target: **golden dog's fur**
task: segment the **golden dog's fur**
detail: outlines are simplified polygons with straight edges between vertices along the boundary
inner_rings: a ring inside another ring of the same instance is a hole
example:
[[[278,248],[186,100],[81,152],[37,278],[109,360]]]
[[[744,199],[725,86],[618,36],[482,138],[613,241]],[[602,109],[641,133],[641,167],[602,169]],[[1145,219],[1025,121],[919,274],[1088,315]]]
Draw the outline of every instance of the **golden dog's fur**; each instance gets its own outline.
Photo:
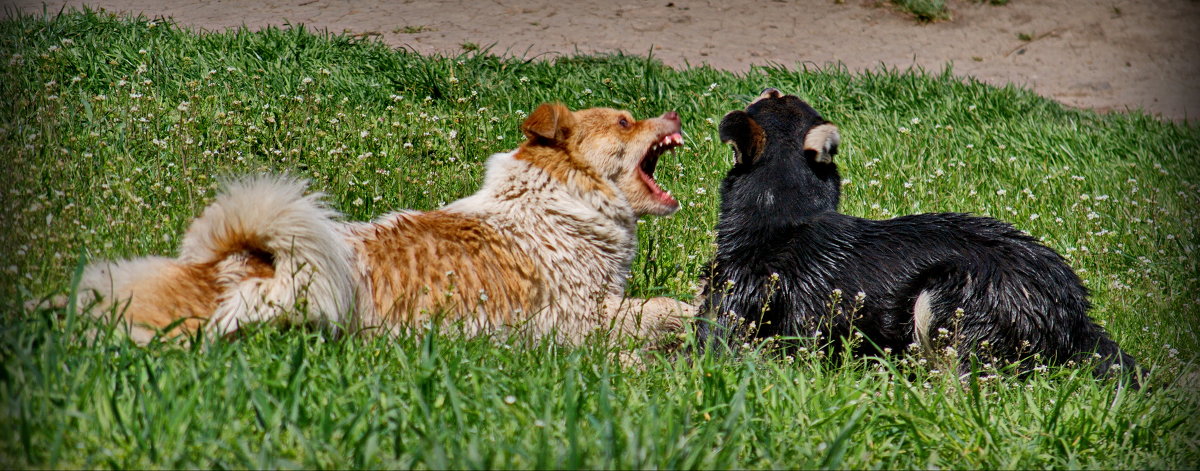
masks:
[[[538,338],[554,334],[559,341],[576,343],[595,330],[615,328],[617,334],[649,337],[677,329],[692,308],[667,298],[629,300],[621,297],[636,245],[636,220],[643,215],[671,215],[679,205],[651,177],[659,154],[682,143],[679,119],[673,112],[639,122],[620,110],[592,109],[572,112],[560,104],[543,104],[521,126],[528,139],[515,151],[491,156],[483,187],[475,194],[434,211],[392,213],[369,223],[344,222],[301,182],[281,177],[258,177],[231,183],[189,228],[176,259],[156,257],[92,264],[83,273],[79,303],[94,306],[93,313],[118,315],[134,339],[143,343],[174,322],[172,335],[204,329],[215,336],[228,335],[247,323],[267,321],[324,323],[357,331],[392,332],[428,323],[462,326],[469,333],[516,331]]]

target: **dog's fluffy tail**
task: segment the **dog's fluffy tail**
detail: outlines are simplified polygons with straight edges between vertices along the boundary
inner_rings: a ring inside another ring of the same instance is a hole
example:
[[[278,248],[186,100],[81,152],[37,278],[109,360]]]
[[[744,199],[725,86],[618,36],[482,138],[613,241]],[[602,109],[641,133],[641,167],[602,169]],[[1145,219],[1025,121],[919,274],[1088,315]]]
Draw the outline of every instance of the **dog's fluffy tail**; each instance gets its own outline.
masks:
[[[302,322],[323,321],[345,326],[356,310],[352,250],[338,230],[337,213],[322,202],[320,193],[305,195],[306,183],[291,178],[264,176],[230,182],[187,231],[176,260],[153,258],[93,265],[86,270],[81,282],[81,293],[96,291],[115,300],[111,304],[130,326],[147,325],[160,328],[182,317],[208,317],[208,331],[223,336],[247,323],[279,319]]]
[[[240,324],[273,319],[283,314],[300,316],[294,320],[344,323],[353,312],[355,300],[351,249],[337,229],[337,213],[324,204],[319,193],[304,195],[306,184],[301,181],[278,177],[258,177],[229,183],[225,190],[189,228],[182,243],[180,259],[186,263],[208,263],[224,260],[235,254],[249,254],[266,258],[273,266],[273,275],[267,279],[217,280],[234,285],[234,289],[224,292],[219,306],[210,321],[210,331],[222,335],[236,330]]]

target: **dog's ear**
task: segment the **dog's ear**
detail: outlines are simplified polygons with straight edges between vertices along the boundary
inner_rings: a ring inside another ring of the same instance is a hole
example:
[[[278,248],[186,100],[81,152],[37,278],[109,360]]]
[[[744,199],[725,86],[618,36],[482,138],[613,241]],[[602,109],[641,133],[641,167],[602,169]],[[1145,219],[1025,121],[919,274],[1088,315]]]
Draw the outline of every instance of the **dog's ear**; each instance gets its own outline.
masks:
[[[563,141],[569,134],[574,124],[574,116],[568,108],[560,103],[546,103],[541,105],[527,117],[522,126],[522,131],[530,140],[543,139],[555,142]]]
[[[765,147],[766,139],[764,131],[748,114],[741,110],[737,110],[729,113],[724,117],[719,126],[719,135],[722,142],[731,143],[734,149],[736,163],[752,163],[757,159]]]
[[[803,150],[805,157],[813,161],[821,163],[832,163],[833,156],[837,154],[840,141],[840,136],[836,126],[830,123],[825,123],[814,127],[809,130],[804,139]]]

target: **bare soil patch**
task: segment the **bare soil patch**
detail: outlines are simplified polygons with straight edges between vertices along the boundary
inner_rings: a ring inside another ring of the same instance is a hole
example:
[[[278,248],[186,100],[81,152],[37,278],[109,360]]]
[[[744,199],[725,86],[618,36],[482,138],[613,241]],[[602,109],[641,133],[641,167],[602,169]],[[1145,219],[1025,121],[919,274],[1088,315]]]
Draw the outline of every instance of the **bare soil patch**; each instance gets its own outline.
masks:
[[[1002,6],[968,0],[950,0],[951,20],[922,24],[887,3],[874,0],[664,0],[603,2],[568,0],[419,1],[351,0],[268,0],[256,2],[211,0],[5,0],[6,6],[28,12],[57,11],[86,4],[94,8],[173,18],[177,23],[206,30],[288,24],[377,38],[388,44],[427,54],[459,54],[466,48],[491,46],[491,53],[550,58],[560,54],[622,52],[641,55],[650,54],[673,66],[708,64],[721,70],[744,71],[754,64],[778,64],[787,66],[843,64],[851,70],[919,67],[938,72],[950,62],[957,75],[969,75],[992,84],[1014,83],[1071,106],[1107,111],[1140,109],[1167,119],[1195,121],[1200,112],[1200,0],[1013,0]]]

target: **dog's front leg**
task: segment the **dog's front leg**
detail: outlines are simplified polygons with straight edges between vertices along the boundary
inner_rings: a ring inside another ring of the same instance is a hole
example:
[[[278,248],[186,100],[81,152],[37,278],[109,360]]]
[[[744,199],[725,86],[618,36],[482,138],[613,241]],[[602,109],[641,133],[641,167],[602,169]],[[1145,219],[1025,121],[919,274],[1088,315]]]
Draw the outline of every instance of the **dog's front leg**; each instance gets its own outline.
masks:
[[[619,335],[632,336],[639,339],[656,340],[682,332],[684,324],[696,315],[696,307],[684,302],[668,297],[659,297],[646,299],[638,298],[627,298],[615,295],[609,295],[605,302],[607,317],[619,330]]]

